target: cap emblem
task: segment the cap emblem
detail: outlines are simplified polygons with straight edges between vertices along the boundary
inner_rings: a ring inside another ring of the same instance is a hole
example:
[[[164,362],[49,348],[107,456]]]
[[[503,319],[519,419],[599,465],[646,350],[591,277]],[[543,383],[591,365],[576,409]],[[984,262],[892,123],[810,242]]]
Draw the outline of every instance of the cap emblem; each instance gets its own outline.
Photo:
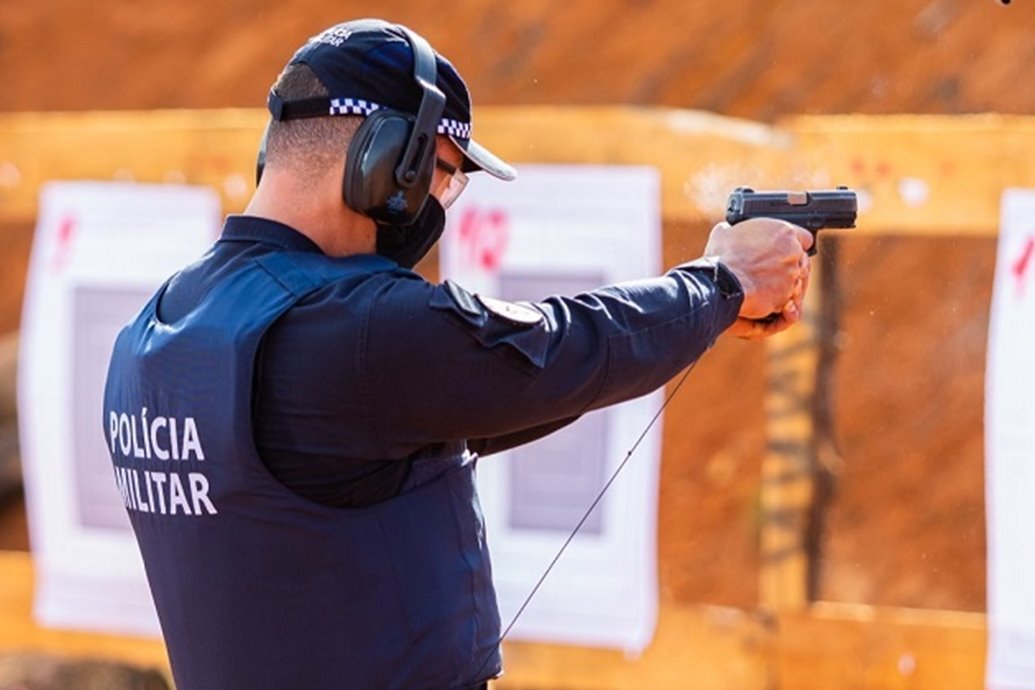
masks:
[[[319,43],[331,45],[337,47],[341,46],[354,33],[352,29],[346,28],[339,25],[328,29],[310,39],[309,43]]]

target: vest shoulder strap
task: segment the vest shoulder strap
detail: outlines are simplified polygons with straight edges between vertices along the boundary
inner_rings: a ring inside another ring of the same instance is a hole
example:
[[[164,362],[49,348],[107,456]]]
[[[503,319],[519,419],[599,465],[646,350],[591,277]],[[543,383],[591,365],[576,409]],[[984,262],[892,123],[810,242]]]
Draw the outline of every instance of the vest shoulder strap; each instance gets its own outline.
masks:
[[[328,278],[316,275],[306,270],[289,254],[285,252],[272,252],[258,257],[255,261],[272,277],[283,287],[297,298],[301,298],[326,284]]]
[[[321,254],[286,252],[269,252],[255,259],[256,263],[285,289],[299,299],[336,280],[363,273],[375,273],[398,269],[397,265],[383,257],[372,255],[359,255],[342,260],[331,260]]]

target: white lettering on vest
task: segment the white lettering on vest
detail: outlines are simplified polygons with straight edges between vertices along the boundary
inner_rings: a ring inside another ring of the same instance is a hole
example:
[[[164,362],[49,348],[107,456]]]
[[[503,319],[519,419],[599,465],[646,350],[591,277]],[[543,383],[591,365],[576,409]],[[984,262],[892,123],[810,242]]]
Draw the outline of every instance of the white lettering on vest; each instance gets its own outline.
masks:
[[[159,515],[184,516],[217,515],[218,511],[212,498],[209,477],[203,472],[178,472],[172,469],[175,465],[166,465],[169,461],[200,462],[207,460],[202,439],[195,417],[154,415],[147,407],[141,407],[139,414],[108,410],[108,445],[114,461],[119,456],[136,462],[115,464],[115,482],[125,506],[129,511]]]
[[[205,461],[203,444],[196,420],[191,416],[179,417],[155,416],[150,418],[148,408],[143,407],[139,415],[110,411],[108,421],[109,447],[113,457],[119,450],[123,456],[138,459],[180,460],[185,461],[192,460]]]
[[[128,470],[123,467],[116,467],[116,471],[115,471],[117,487],[122,497],[125,507],[132,508],[133,506],[130,499],[130,489],[128,483],[127,474]]]
[[[150,460],[151,456],[151,450],[150,437],[148,430],[147,407],[143,408],[141,413],[142,427],[142,433],[144,445],[145,457]]]
[[[137,507],[140,512],[151,512],[149,504],[145,504],[143,501],[143,497],[140,489],[139,478],[139,474],[136,469],[131,470],[133,482],[133,489]]]
[[[159,472],[152,472],[150,475],[152,480],[156,486],[159,505],[159,514],[166,515],[166,507],[164,489],[167,478],[166,474]]]
[[[139,444],[137,434],[137,426],[135,422],[135,418],[131,418],[131,428],[130,426],[133,455],[136,458],[144,458],[145,454],[143,449]]]
[[[177,432],[177,421],[175,417],[171,417],[169,420],[169,434],[172,459],[176,460],[180,460]]]
[[[153,420],[150,431],[151,445],[157,458],[164,461],[169,460],[170,456],[170,452],[159,445],[158,429],[167,428],[168,423],[166,417],[158,417]]]
[[[184,460],[188,459],[191,452],[193,452],[198,460],[204,460],[204,455],[198,434],[198,431],[193,417],[186,417],[184,421],[184,434],[182,448]]]
[[[115,452],[116,442],[118,434],[118,429],[119,423],[118,416],[113,410],[109,414],[109,439],[110,451],[113,456]]]
[[[184,475],[176,472],[150,471],[139,471],[133,468],[115,467],[116,484],[125,506],[129,511],[162,515],[181,515],[188,516],[217,515],[218,511],[209,495],[210,485],[206,475],[199,472],[191,472]]]
[[[121,452],[124,456],[128,456],[130,448],[129,430],[130,424],[129,416],[123,413],[119,417],[119,444]]]
[[[180,477],[177,473],[170,473],[169,477],[170,499],[170,514],[174,516],[177,512],[177,506],[180,506],[186,515],[191,515],[190,507],[188,503]]]
[[[205,475],[201,473],[189,473],[188,476],[194,511],[196,515],[201,515],[201,504],[203,504],[207,513],[211,515],[218,513],[208,497],[209,484]]]

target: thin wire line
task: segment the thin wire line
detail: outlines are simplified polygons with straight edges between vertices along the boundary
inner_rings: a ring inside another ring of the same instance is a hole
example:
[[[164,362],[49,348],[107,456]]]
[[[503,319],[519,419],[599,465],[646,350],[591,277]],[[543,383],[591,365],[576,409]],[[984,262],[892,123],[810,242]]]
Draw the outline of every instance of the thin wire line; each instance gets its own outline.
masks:
[[[589,517],[592,512],[597,506],[670,402],[679,390],[696,365],[698,359],[688,367],[627,453],[625,457],[611,475],[553,558],[519,608],[494,646],[494,650],[503,642],[538,591],[554,567]],[[479,675],[493,655],[494,651],[488,655],[475,675]]]

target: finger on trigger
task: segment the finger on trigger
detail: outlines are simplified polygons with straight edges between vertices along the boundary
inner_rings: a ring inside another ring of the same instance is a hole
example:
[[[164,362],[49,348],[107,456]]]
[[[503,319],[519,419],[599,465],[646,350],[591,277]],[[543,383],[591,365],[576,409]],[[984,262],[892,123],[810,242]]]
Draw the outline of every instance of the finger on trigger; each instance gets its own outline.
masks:
[[[809,250],[813,245],[815,241],[814,235],[806,229],[799,226],[795,226],[798,238],[803,250]]]

